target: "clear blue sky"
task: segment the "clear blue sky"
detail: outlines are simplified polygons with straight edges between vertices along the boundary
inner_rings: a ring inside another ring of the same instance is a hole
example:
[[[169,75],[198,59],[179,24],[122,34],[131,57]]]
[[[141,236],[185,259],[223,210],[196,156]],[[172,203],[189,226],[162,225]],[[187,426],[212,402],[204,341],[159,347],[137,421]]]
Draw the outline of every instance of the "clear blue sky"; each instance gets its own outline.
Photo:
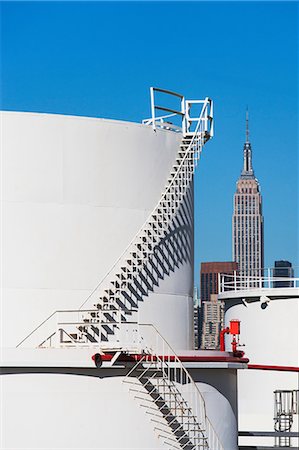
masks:
[[[215,102],[215,137],[205,148],[195,180],[195,280],[197,284],[200,261],[231,260],[231,228],[232,200],[236,182],[242,167],[242,153],[245,136],[245,109],[248,104],[250,115],[250,135],[253,151],[253,165],[262,189],[265,223],[265,265],[273,265],[274,259],[287,259],[298,265],[298,62],[298,3],[292,2],[131,2],[84,2],[31,2],[1,2],[2,16],[1,41],[2,46],[1,109],[46,112],[102,117],[138,121],[149,116],[149,87],[153,85],[181,92],[188,98],[201,98],[209,95]]]

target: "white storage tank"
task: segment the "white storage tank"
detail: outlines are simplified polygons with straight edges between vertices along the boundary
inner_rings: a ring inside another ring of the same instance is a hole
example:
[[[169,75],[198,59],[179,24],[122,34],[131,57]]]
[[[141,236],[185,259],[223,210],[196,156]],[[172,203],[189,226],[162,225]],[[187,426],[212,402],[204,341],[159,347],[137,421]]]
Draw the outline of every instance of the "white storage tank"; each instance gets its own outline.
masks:
[[[3,401],[2,440],[3,449],[134,449],[237,450],[236,370],[245,366],[246,361],[223,352],[218,355],[193,351],[193,172],[203,146],[212,134],[212,106],[210,100],[188,102],[180,95],[174,94],[181,102],[182,129],[168,122],[169,116],[156,119],[152,92],[152,119],[140,124],[91,118],[29,113],[2,112],[3,207],[2,229],[3,243],[1,364]],[[200,104],[202,109],[199,118],[192,118],[189,113],[192,103]]]
[[[140,124],[82,117],[10,112],[2,112],[3,181],[3,288],[2,299],[3,329],[2,338],[4,347],[15,347],[22,339],[55,310],[74,309],[79,308],[94,288],[105,276],[132,240],[160,199],[178,152],[182,134],[160,128],[154,131],[152,127]],[[174,237],[179,240],[179,245],[170,247],[163,266],[157,267],[158,284],[144,296],[140,310],[141,320],[154,322],[176,348],[191,349],[193,334],[192,325],[193,257],[193,208],[192,185],[185,201],[187,218],[178,226]],[[180,322],[180,326],[176,328],[171,324]]]
[[[236,279],[228,282],[228,275],[221,285],[223,290],[218,297],[225,302],[225,323],[227,327],[231,319],[239,319],[241,323],[240,341],[244,344],[245,354],[249,359],[249,370],[239,371],[238,376],[239,428],[240,432],[259,432],[290,431],[298,434],[298,393],[299,385],[298,381],[299,369],[299,278],[276,278],[269,269],[268,277],[252,280],[252,287],[242,288],[237,274]],[[255,445],[298,446],[298,437],[268,437],[257,436],[249,438],[242,437],[240,442],[244,445]],[[292,394],[280,394],[293,396],[294,404],[291,409],[291,403],[287,400],[281,424],[277,412],[279,405],[275,404],[275,391],[292,391]],[[286,287],[275,287],[279,282]],[[229,345],[228,338],[225,346]]]

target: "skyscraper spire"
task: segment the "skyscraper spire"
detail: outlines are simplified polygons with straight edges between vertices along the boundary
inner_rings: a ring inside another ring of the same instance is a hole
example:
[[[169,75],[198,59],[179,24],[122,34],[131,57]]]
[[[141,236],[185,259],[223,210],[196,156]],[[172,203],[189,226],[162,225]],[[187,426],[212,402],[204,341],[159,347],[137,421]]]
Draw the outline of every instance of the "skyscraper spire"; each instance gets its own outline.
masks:
[[[247,105],[246,112],[246,143],[249,143],[249,118],[248,107]]]
[[[248,108],[246,108],[246,127],[245,132],[246,136],[246,140],[244,144],[244,152],[243,156],[244,160],[241,175],[237,182],[237,188],[234,197],[233,230],[233,260],[237,262],[240,273],[244,275],[244,281],[248,276],[257,277],[261,277],[264,264],[264,234],[262,208],[262,198],[258,181],[254,175],[252,164],[251,144],[249,140],[249,119]],[[247,281],[241,284],[245,289]],[[256,283],[251,286],[256,287]]]
[[[246,109],[246,141],[244,145],[243,156],[243,169],[241,175],[242,178],[246,177],[247,178],[254,178],[254,174],[252,166],[251,143],[250,145],[249,138],[249,119],[248,106]]]

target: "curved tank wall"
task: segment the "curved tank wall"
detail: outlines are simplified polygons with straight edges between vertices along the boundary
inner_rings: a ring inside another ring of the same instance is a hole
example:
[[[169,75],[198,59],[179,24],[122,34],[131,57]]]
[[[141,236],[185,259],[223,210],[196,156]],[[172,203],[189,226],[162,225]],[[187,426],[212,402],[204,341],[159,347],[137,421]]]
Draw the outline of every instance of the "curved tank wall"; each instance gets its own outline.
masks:
[[[224,449],[231,450],[238,450],[238,416],[237,393],[237,371],[233,369],[223,369],[219,368],[218,370],[212,369],[207,369],[201,370],[191,369],[190,373],[202,394],[205,401],[207,415],[221,440]]]
[[[145,413],[138,406],[118,377],[114,376],[111,370],[102,378],[89,374],[85,369],[85,375],[76,373],[30,374],[11,374],[4,377],[2,381],[4,394],[3,398],[5,414],[2,441],[5,448],[23,449],[25,448],[54,449],[157,449],[164,448]],[[17,424],[18,433],[14,432]]]
[[[225,301],[226,308],[225,317],[225,325],[229,326],[229,321],[238,318],[241,322],[240,342],[244,344],[245,354],[253,365],[299,367],[299,301],[298,297],[287,298],[288,294],[288,288],[284,293],[286,298],[275,298],[275,289],[267,294],[274,297],[265,309],[261,309],[261,302],[256,299],[247,299],[246,303],[229,297],[229,292]],[[259,370],[249,369],[251,370],[238,371],[239,409],[239,430],[244,431],[274,431],[274,390],[298,390],[298,372]],[[274,438],[256,438],[256,444],[263,445],[274,445]],[[292,431],[298,431],[298,416],[294,416]],[[253,444],[252,438],[242,438],[242,444],[247,445]],[[230,347],[230,336],[226,340],[226,348]]]
[[[158,436],[161,431],[169,430],[166,424],[149,415],[149,409],[140,407],[140,402],[130,390],[130,385],[123,383],[124,375],[127,369],[115,367],[98,369],[83,367],[38,367],[11,367],[2,369],[1,381],[3,393],[2,400],[4,415],[2,426],[2,443],[4,448],[25,449],[62,449],[80,448],[85,449],[150,449],[154,450],[170,448]],[[222,444],[224,450],[237,450],[236,389],[236,369],[202,369],[194,368],[189,371],[205,399],[206,411]],[[183,385],[179,389],[185,392],[184,397],[189,399]],[[87,366],[83,356],[81,364]],[[50,428],[56,432],[49,432]],[[210,449],[214,450],[213,444]]]
[[[179,148],[181,135],[167,130],[154,130],[150,127],[139,124],[90,118],[30,113],[2,112],[2,149],[3,172],[2,183],[3,213],[2,228],[3,244],[2,346],[13,347],[52,312],[58,309],[74,309],[78,308],[119,257],[135,235],[157,203],[163,191]],[[193,336],[192,322],[193,306],[192,298],[193,282],[193,194],[191,186],[173,228],[173,232],[161,244],[161,250],[168,255],[166,264],[159,268],[154,290],[140,302],[140,321],[152,321],[175,348],[192,348]],[[173,325],[179,322],[181,326],[176,329]]]

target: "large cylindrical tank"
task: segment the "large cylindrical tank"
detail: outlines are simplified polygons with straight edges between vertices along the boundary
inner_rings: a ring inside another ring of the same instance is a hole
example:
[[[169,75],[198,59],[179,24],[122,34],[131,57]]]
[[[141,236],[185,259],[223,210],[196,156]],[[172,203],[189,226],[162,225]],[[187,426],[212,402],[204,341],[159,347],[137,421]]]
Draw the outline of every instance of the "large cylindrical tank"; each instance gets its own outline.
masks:
[[[4,415],[2,434],[2,442],[5,449],[12,448],[16,450],[37,448],[48,450],[65,448],[72,449],[76,448],[100,450],[112,449],[123,450],[153,450],[175,448],[180,449],[179,442],[172,442],[173,446],[165,445],[163,435],[169,438],[170,429],[157,413],[154,402],[149,402],[151,397],[142,393],[141,385],[137,383],[136,377],[128,375],[130,369],[125,362],[119,361],[112,365],[107,361],[103,361],[102,366],[96,369],[91,357],[94,350],[85,348],[77,349],[19,349],[5,350],[2,356],[2,399]],[[209,441],[208,450],[237,450],[237,368],[242,366],[239,361],[234,361],[228,353],[202,351],[190,352],[180,356],[197,386],[205,402],[205,411],[219,439]],[[190,389],[188,384],[176,381],[176,385],[190,405]],[[193,412],[199,415],[200,407]],[[178,410],[177,417],[184,413]]]
[[[178,154],[182,152],[182,133],[139,124],[98,119],[54,115],[5,112],[2,116],[2,146],[3,152],[2,205],[3,270],[1,363],[4,413],[2,442],[6,448],[39,448],[142,449],[185,448],[195,442],[212,450],[237,450],[236,369],[244,367],[246,361],[236,360],[230,354],[212,355],[192,353],[193,335],[193,182],[183,173],[181,184],[188,183],[187,190],[178,189],[181,199],[168,227],[164,230],[152,256],[148,278],[138,280],[140,285],[136,293],[139,331],[143,327],[152,330],[154,338],[138,352],[131,352],[120,338],[121,349],[106,351],[104,364],[95,366],[92,358],[100,341],[82,346],[76,336],[69,346],[40,346],[41,341],[56,331],[53,313],[58,310],[78,310],[81,306],[90,308],[100,294],[101,280],[114,277],[125,260],[122,256],[158,203],[172,174],[178,169]],[[101,313],[109,315],[103,304],[86,319],[91,328]],[[135,365],[140,363],[150,379],[140,375]],[[148,330],[138,336],[143,343],[151,336]],[[139,402],[138,395],[143,386],[143,403],[149,405],[147,409]],[[127,321],[118,329],[126,332]],[[133,384],[133,389],[127,389],[128,378]],[[193,167],[193,156],[186,165]],[[183,349],[180,358],[174,354]],[[157,410],[157,394],[161,406]]]
[[[3,289],[2,302],[3,325],[2,342],[3,347],[14,347],[48,316],[56,310],[79,308],[93,289],[112,267],[132,240],[158,202],[164,190],[179,149],[181,134],[140,124],[92,118],[30,113],[2,112],[3,177],[2,182]],[[192,321],[193,305],[192,301],[193,281],[193,205],[191,184],[179,214],[184,218],[175,228],[174,235],[176,243],[171,239],[164,247],[164,265],[157,268],[157,282],[139,304],[139,321],[154,323],[175,348],[184,349],[192,348],[193,334]],[[180,327],[174,327],[179,321]]]
[[[221,299],[225,301],[225,326],[229,325],[230,320],[238,318],[241,322],[240,342],[244,344],[245,354],[249,359],[250,370],[238,371],[239,431],[263,431],[274,432],[275,420],[275,401],[274,390],[298,390],[299,356],[299,307],[298,288],[287,288],[275,289],[267,289],[267,297],[262,297],[263,293],[256,290],[256,295],[251,297],[250,291],[244,291],[237,298],[227,292],[220,295]],[[242,438],[242,444],[251,445],[274,445],[274,437],[262,437],[258,438]],[[298,432],[298,412],[293,418],[291,431]],[[292,446],[298,444],[298,439],[292,437]],[[231,336],[226,339],[227,349],[230,344]]]

